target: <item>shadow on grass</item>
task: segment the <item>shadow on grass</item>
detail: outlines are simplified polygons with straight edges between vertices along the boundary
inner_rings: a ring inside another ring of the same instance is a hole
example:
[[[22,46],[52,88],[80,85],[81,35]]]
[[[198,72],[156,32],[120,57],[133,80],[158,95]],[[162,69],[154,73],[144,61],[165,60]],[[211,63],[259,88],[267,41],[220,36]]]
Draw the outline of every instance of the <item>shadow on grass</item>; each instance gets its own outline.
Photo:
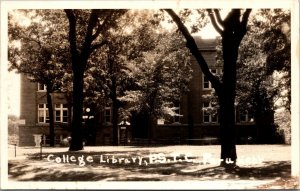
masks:
[[[43,160],[39,160],[41,155],[39,153],[28,155],[26,162],[14,160],[9,162],[8,166],[9,172],[9,178],[21,181],[158,181],[175,180],[179,181],[188,180],[255,180],[273,179],[283,177],[287,178],[291,176],[291,165],[290,161],[267,161],[258,167],[239,167],[231,170],[227,170],[223,167],[217,166],[206,166],[202,164],[187,162],[174,162],[149,164],[149,150],[140,150],[142,151],[106,152],[67,152],[43,153]],[[63,155],[71,155],[76,157],[92,155],[94,160],[91,164],[87,162],[84,166],[80,167],[77,163],[62,163],[50,162],[46,159],[51,153],[55,156],[51,158],[60,157],[61,159]],[[116,159],[142,156],[144,157],[141,163],[136,159],[136,163],[132,163],[117,162],[113,163],[109,161],[113,155]],[[103,157],[104,164],[99,162],[101,154]],[[171,161],[173,158],[166,158]]]
[[[116,170],[104,168],[101,168],[96,171],[92,167],[86,166],[81,169],[76,168],[76,166],[72,165],[61,164],[55,168],[51,167],[35,167],[31,164],[13,164],[9,163],[9,179],[21,181],[111,181],[143,181],[158,181],[161,179],[154,177],[132,176],[128,176],[128,172],[122,169]]]
[[[260,180],[277,178],[282,177],[291,177],[291,163],[288,161],[269,161],[262,163],[265,165],[258,167],[239,167],[229,170],[219,166],[210,168],[203,169],[197,172],[197,176],[204,177],[213,177],[219,179],[229,179],[250,180]]]

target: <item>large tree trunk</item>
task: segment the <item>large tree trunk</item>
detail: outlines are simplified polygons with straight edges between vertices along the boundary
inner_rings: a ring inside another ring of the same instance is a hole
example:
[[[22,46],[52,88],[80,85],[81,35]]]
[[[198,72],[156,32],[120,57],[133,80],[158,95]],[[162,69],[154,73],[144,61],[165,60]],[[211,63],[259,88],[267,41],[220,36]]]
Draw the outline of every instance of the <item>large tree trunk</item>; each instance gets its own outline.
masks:
[[[149,114],[146,114],[148,113],[141,111],[143,112],[134,112],[132,115],[131,126],[132,124],[132,134],[133,138],[142,138],[144,139],[149,138],[149,129],[151,125],[150,124]]]
[[[48,108],[49,116],[49,131],[50,145],[52,148],[55,144],[55,139],[54,122],[54,118],[53,109],[51,93],[50,88],[49,89],[47,85],[46,88],[47,86],[47,92],[46,92]]]
[[[72,131],[71,138],[72,136],[71,144],[69,150],[71,151],[82,150],[83,148],[82,127],[83,104],[83,76],[84,70],[78,69],[73,71],[74,76],[73,77],[73,106],[72,127]]]
[[[83,149],[82,140],[82,130],[83,96],[83,78],[86,68],[88,60],[93,51],[101,47],[107,43],[106,39],[100,43],[94,43],[100,35],[109,30],[105,27],[112,25],[109,22],[115,20],[127,11],[117,11],[113,10],[107,13],[108,14],[104,20],[100,22],[99,18],[99,14],[105,10],[92,9],[88,19],[88,23],[87,27],[85,31],[84,40],[82,44],[78,47],[77,35],[79,35],[77,32],[78,29],[76,25],[79,24],[80,26],[80,22],[77,22],[78,18],[72,9],[64,9],[65,12],[69,21],[69,39],[71,56],[72,62],[73,78],[73,110],[72,133],[72,140],[70,150],[79,150]]]
[[[85,72],[88,59],[92,51],[91,42],[100,34],[94,34],[97,36],[93,36],[93,31],[98,21],[98,10],[93,10],[90,15],[84,42],[79,53],[77,43],[77,30],[76,26],[77,22],[77,19],[72,9],[65,9],[65,12],[69,21],[69,37],[71,57],[72,62],[73,78],[73,107],[72,130],[72,137],[71,144],[69,150],[75,151],[83,149],[82,125],[83,103],[83,82],[84,72]]]
[[[237,9],[232,9],[223,21],[217,8],[213,11],[210,9],[207,10],[213,26],[222,38],[222,45],[224,65],[223,68],[223,78],[221,82],[209,71],[209,67],[198,48],[196,42],[178,16],[173,10],[164,10],[169,13],[173,20],[177,25],[179,30],[181,31],[187,42],[187,46],[197,61],[203,73],[209,80],[212,84],[218,97],[220,108],[220,120],[219,118],[220,126],[221,152],[221,159],[223,159],[222,165],[226,165],[235,164],[237,157],[235,143],[236,145],[235,118],[235,110],[234,106],[236,82],[236,64],[238,53],[238,48],[242,39],[246,33],[247,29],[246,28],[251,9],[247,9],[241,17],[241,10]],[[231,159],[230,163],[227,162]]]
[[[227,159],[234,162],[230,164],[235,164],[237,157],[235,143],[236,145],[236,137],[235,114],[235,107],[234,107],[236,92],[236,65],[238,53],[238,43],[234,40],[234,36],[231,34],[227,35],[224,35],[222,39],[222,44],[224,64],[223,69],[223,79],[222,77],[223,84],[222,91],[217,93],[219,101],[220,109],[220,130],[221,152],[221,158],[223,161],[221,165],[225,164]]]

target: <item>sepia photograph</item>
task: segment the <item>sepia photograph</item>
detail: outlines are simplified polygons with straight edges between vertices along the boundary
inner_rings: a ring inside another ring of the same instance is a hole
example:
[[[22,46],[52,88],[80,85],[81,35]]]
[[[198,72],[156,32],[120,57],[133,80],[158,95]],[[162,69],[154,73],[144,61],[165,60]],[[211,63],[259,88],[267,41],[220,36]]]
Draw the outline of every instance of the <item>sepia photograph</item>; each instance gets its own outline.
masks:
[[[242,3],[235,1],[167,1],[87,1],[2,1],[1,6],[1,150],[1,189],[188,189],[299,189],[299,114],[299,1],[290,0],[283,4],[278,1],[247,1]]]

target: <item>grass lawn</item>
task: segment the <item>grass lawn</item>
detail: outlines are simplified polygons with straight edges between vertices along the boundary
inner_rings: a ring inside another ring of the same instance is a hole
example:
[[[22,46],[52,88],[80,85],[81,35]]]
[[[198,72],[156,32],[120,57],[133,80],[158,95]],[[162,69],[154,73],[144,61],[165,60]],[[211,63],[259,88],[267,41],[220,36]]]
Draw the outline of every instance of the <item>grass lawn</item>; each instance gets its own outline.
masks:
[[[17,147],[17,155],[15,158],[13,148],[9,148],[8,175],[10,181],[76,181],[109,182],[113,181],[116,184],[126,182],[130,182],[134,185],[138,185],[138,181],[147,181],[147,183],[167,183],[165,189],[169,188],[176,187],[177,183],[183,183],[190,180],[198,189],[205,184],[210,188],[220,189],[225,188],[249,189],[258,188],[268,189],[271,188],[298,188],[298,181],[290,176],[291,172],[291,147],[286,145],[237,145],[238,162],[237,162],[238,168],[228,171],[219,165],[220,145],[199,146],[181,145],[179,146],[138,147],[130,146],[123,146],[115,147],[109,146],[89,147],[85,147],[83,151],[69,152],[67,148],[43,148],[43,152],[40,156],[40,148],[30,147]]]

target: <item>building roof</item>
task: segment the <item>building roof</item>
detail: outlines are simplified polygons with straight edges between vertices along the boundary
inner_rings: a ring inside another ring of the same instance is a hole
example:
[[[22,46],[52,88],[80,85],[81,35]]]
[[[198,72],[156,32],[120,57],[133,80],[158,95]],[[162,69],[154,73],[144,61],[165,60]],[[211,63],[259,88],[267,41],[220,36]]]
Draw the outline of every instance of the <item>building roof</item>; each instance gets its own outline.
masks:
[[[215,50],[216,48],[217,43],[216,38],[214,39],[202,39],[201,36],[193,36],[197,45],[199,50]]]

